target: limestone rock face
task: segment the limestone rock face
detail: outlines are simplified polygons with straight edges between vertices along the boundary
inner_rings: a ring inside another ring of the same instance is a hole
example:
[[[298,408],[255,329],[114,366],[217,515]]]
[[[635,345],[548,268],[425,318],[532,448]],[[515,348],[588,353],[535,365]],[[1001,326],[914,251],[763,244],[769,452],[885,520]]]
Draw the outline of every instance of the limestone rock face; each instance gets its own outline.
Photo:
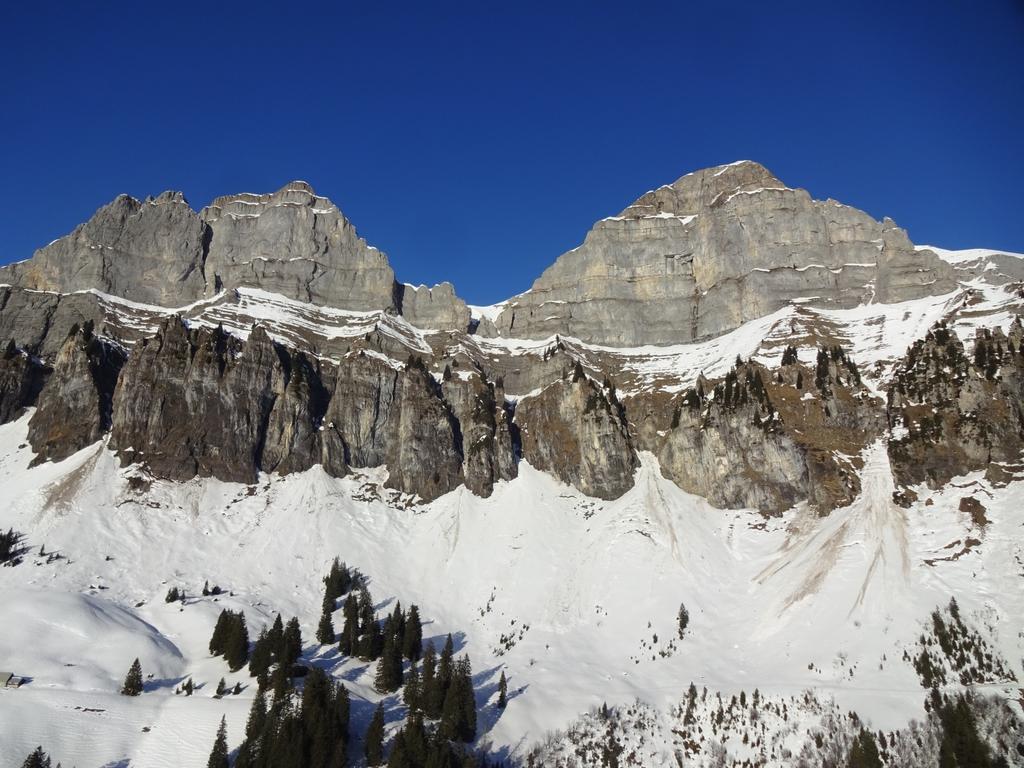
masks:
[[[547,387],[537,395],[523,400],[516,409],[516,421],[521,431],[523,458],[536,468],[547,471],[586,494],[606,499],[617,499],[633,486],[638,461],[620,403],[577,369],[571,380],[559,381]]]
[[[838,348],[820,351],[815,371],[793,362],[772,373],[760,365],[748,363],[736,367],[716,386],[704,381],[677,397],[671,422],[663,437],[647,434],[648,447],[657,452],[664,475],[687,491],[707,498],[711,503],[724,508],[754,508],[766,514],[778,514],[805,498],[811,507],[823,513],[852,502],[861,488],[856,471],[861,466],[858,452],[879,432],[879,409],[861,386],[856,368]]]
[[[394,274],[385,255],[359,237],[353,225],[328,199],[317,196],[305,182],[293,182],[274,193],[262,195],[246,194],[218,198],[199,214],[212,232],[206,267],[209,294],[225,287],[251,286],[302,301],[357,311],[396,310]]]
[[[205,289],[203,265],[209,230],[180,193],[167,192],[142,202],[124,194],[98,210],[89,221],[79,226],[70,234],[37,251],[31,259],[0,268],[0,282],[37,290],[67,293],[91,288],[134,301],[171,307],[184,305],[203,296]]]
[[[245,344],[219,329],[187,329],[179,317],[168,318],[155,338],[138,344],[126,364],[116,387],[110,444],[127,460],[144,462],[155,476],[181,481],[196,476],[214,476],[226,481],[249,482],[255,480],[266,425],[278,391],[283,390],[284,369],[276,348],[261,328],[254,329]]]
[[[76,325],[80,327],[91,325],[97,334],[124,340],[119,328],[116,333],[108,333],[105,324],[105,317],[98,297],[90,293],[63,294],[47,293],[10,287],[0,287],[0,338],[13,339],[18,347],[45,360],[51,362],[63,346],[70,328]]]
[[[177,309],[224,290],[242,287],[256,288],[304,302],[352,311],[403,313],[410,322],[421,327],[466,331],[470,312],[449,283],[418,289],[397,282],[386,256],[360,238],[352,224],[329,199],[317,195],[306,182],[293,182],[271,194],[243,194],[220,197],[197,214],[179,192],[168,192],[142,202],[124,194],[97,211],[89,221],[42,249],[28,260],[0,268],[0,284],[59,294],[93,290],[142,303]],[[57,307],[67,296],[36,299],[38,313]]]
[[[0,356],[0,425],[18,417],[23,409],[34,404],[50,371],[44,365],[22,350],[18,349],[12,339]]]
[[[497,481],[514,479],[518,473],[515,454],[515,428],[512,423],[512,413],[506,408],[503,388],[486,381],[479,373],[475,372],[464,377],[447,375],[442,387],[444,398],[451,406],[460,426],[463,458],[463,474],[466,487],[475,494],[484,497],[490,496]]]
[[[884,303],[949,292],[957,286],[951,267],[929,251],[916,252],[905,233],[889,220],[880,223],[858,210],[830,201],[815,201],[803,190],[789,189],[761,165],[745,161],[689,174],[672,184],[647,193],[620,214],[598,222],[580,246],[563,255],[537,279],[530,291],[511,299],[496,320],[501,335],[536,339],[559,333],[595,343],[622,346],[680,343],[715,336],[770,313],[797,298],[822,306],[851,307],[870,299]]]
[[[1024,331],[1019,319],[1012,324],[1008,336],[1000,330],[979,329],[972,358],[967,355],[959,337],[942,323],[930,330],[925,339],[913,343],[888,392],[888,416],[890,428],[889,454],[896,482],[905,487],[924,483],[936,489],[956,476],[984,468],[991,482],[1004,482],[1021,468],[1021,452],[1024,442]]]
[[[421,328],[465,330],[469,327],[470,311],[465,302],[458,298],[451,283],[444,282],[429,288],[425,286],[399,285],[401,315],[412,324]]]
[[[342,461],[348,466],[367,467],[387,465],[389,471],[388,486],[431,500],[462,484],[462,446],[459,426],[437,383],[421,363],[414,359],[402,371],[370,355],[362,353],[350,356],[339,367],[333,396],[327,411],[323,436],[325,451],[332,459],[332,465]]]
[[[52,373],[38,396],[37,408],[30,421],[28,438],[37,454],[37,460],[61,460],[97,441],[110,428],[113,397],[118,376],[127,354],[119,347],[93,334],[91,326],[81,328],[74,326],[55,359]]]
[[[290,354],[282,349],[279,356],[286,367],[285,378],[274,379],[276,385],[284,384],[282,391],[276,392],[265,435],[260,460],[260,469],[269,472],[277,471],[282,474],[306,469],[316,464],[325,463],[320,437],[320,430],[331,395],[323,382],[333,377],[333,371],[322,369],[316,360],[300,352]],[[343,462],[328,462],[336,476],[344,475],[347,469]]]

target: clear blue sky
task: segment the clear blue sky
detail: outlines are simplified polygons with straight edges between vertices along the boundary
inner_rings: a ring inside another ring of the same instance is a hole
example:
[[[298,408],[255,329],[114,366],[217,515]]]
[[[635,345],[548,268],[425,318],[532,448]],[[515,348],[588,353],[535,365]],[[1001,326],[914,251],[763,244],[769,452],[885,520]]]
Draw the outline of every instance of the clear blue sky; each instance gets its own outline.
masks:
[[[387,252],[400,279],[419,283],[449,279],[471,303],[489,303],[525,289],[557,255],[579,243],[594,220],[616,212],[645,191],[695,169],[743,158],[761,161],[787,183],[897,220],[918,243],[1024,249],[1024,2],[762,2],[752,3],[380,3],[4,3],[0,15],[0,262],[15,260],[68,231],[121,191],[139,197],[179,188],[197,209],[221,193],[274,190],[293,178],[305,179],[340,206],[367,239]]]

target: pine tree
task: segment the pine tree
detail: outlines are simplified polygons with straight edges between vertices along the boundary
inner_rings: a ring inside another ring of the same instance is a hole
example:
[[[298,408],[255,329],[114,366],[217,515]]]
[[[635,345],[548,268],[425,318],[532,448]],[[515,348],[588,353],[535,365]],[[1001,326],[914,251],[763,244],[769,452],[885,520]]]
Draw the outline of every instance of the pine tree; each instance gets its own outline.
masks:
[[[353,578],[350,569],[335,556],[328,575],[324,580],[325,586],[325,596],[329,598],[332,602],[346,593],[351,589]]]
[[[275,704],[283,700],[285,695],[292,685],[291,669],[290,665],[285,665],[279,663],[272,674],[271,683]]]
[[[131,665],[121,688],[121,694],[128,696],[137,696],[141,694],[143,690],[143,681],[141,665],[137,657]]]
[[[358,655],[361,659],[371,661],[379,658],[383,649],[383,635],[379,625],[375,618],[368,620],[363,619],[360,624],[360,636],[358,642]]]
[[[695,721],[694,712],[697,695],[697,691],[693,682],[691,682],[687,694],[687,704],[683,720],[684,726],[692,725]],[[757,695],[755,692],[755,703],[757,699]]]
[[[433,641],[428,641],[423,658],[422,695],[422,704],[425,716],[432,720],[440,717],[444,698],[444,690],[439,690],[440,686],[437,674],[437,657]]]
[[[204,585],[202,591],[202,595],[205,596],[209,596],[210,593],[209,588],[208,580],[204,581]]]
[[[284,630],[282,642],[282,649],[278,661],[286,666],[291,667],[297,662],[301,655],[302,651],[302,642],[300,626],[296,617],[292,617],[288,622]]]
[[[280,658],[282,651],[284,635],[284,628],[281,615],[278,613],[273,624],[268,632],[268,644],[271,659],[275,660]]]
[[[343,739],[347,740],[349,736],[350,716],[350,698],[346,687],[342,684],[337,687],[335,694],[335,705],[334,705],[336,720],[338,729]]]
[[[421,715],[417,714],[409,718],[403,731],[405,748],[411,763],[416,766],[424,766],[427,762],[430,745],[430,741]]]
[[[39,745],[32,753],[30,753],[22,765],[22,768],[51,768],[51,762],[50,758]]]
[[[335,631],[330,610],[325,606],[317,629],[316,640],[322,644],[333,644],[335,640]]]
[[[226,718],[223,716],[215,738],[214,744],[207,763],[207,768],[229,768],[228,751],[226,732]]]
[[[438,677],[446,688],[450,683],[454,670],[454,645],[452,635],[448,634],[440,655],[438,666]]]
[[[862,728],[859,734],[854,740],[847,763],[847,768],[884,768],[882,763],[873,734]]]
[[[339,651],[342,655],[351,656],[356,652],[358,639],[358,625],[359,615],[358,602],[354,594],[349,593],[343,607],[344,622],[339,642]]]
[[[943,738],[940,750],[940,765],[970,766],[974,768],[990,768],[992,762],[989,748],[978,732],[974,716],[967,698],[961,695],[955,701],[944,704],[939,712],[943,731]]]
[[[226,684],[223,676],[219,681],[215,691],[215,695],[219,697],[223,696],[226,691]]]
[[[411,661],[418,661],[422,655],[422,625],[417,604],[412,604],[405,621],[402,642],[402,655]]]
[[[186,696],[190,696],[193,695],[194,689],[194,684],[191,677],[186,680],[186,681],[183,687]]]
[[[227,636],[232,619],[232,612],[224,608],[219,615],[208,646],[210,654],[214,656],[222,655],[225,652]]]
[[[231,695],[236,696],[242,692],[242,688],[239,682],[236,682],[231,691]]]
[[[389,618],[384,637],[384,645],[375,676],[375,689],[381,693],[387,693],[395,691],[401,686],[403,679],[401,654],[393,632],[391,628],[391,619]]]
[[[442,736],[447,739],[469,742],[475,738],[476,728],[476,706],[472,683],[471,665],[468,656],[462,656],[454,666],[450,684],[447,689],[444,701],[439,729]]]
[[[238,671],[247,663],[249,655],[249,639],[244,615],[241,611],[231,614],[224,642],[224,656],[232,672]]]
[[[359,627],[358,656],[364,660],[374,660],[379,657],[383,644],[383,638],[374,612],[373,601],[368,589],[364,586],[360,591],[359,608]]]
[[[507,680],[504,671],[502,671],[499,682],[499,695],[497,704],[498,708],[503,710],[507,705]]]
[[[384,719],[383,702],[377,706],[366,733],[364,749],[364,753],[368,766],[378,766],[384,763],[383,737],[384,733]]]
[[[249,660],[249,664],[250,676],[259,677],[267,673],[272,663],[272,655],[271,642],[265,627],[261,632],[254,645]]]
[[[677,617],[678,627],[678,633],[680,640],[684,637],[689,621],[689,614],[684,604],[681,603]]]
[[[346,687],[342,683],[336,687],[334,705],[336,728],[343,745],[347,744],[349,739],[350,721],[350,698]]]
[[[472,671],[470,659],[467,653],[457,665],[456,673],[460,680],[460,701],[462,709],[462,717],[460,731],[461,739],[467,743],[476,739],[477,721],[477,712],[475,694],[472,677]]]
[[[234,768],[252,768],[258,764],[260,756],[260,747],[259,740],[267,721],[267,710],[265,694],[262,690],[258,690],[250,709],[245,731],[245,737],[237,755]]]
[[[406,624],[406,618],[405,614],[402,610],[400,601],[396,601],[395,608],[391,616],[391,631],[394,637],[399,656],[402,656],[404,636]]]
[[[392,744],[390,753],[386,764],[388,768],[415,768],[416,764],[410,758],[405,741],[405,730],[404,728],[396,734]],[[445,370],[446,382],[450,377],[450,369],[446,365]]]
[[[409,671],[406,676],[403,694],[403,700],[410,712],[412,714],[420,711],[422,706],[422,684],[420,674],[416,662],[412,662]]]

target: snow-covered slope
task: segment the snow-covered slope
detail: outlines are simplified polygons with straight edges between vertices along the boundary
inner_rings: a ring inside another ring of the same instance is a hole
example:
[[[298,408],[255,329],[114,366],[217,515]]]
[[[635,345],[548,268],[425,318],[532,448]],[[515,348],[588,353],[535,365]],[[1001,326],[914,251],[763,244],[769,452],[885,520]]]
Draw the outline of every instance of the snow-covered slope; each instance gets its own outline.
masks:
[[[300,619],[308,657],[344,681],[353,694],[353,731],[361,736],[378,696],[372,689],[373,668],[312,642],[322,595],[321,579],[335,555],[365,571],[381,612],[396,599],[421,606],[425,638],[441,639],[450,631],[473,661],[483,741],[510,758],[593,707],[643,701],[663,713],[683,700],[690,681],[717,693],[789,697],[808,689],[865,719],[873,728],[896,729],[924,716],[925,692],[903,652],[913,652],[931,611],[957,597],[964,616],[1021,677],[1024,558],[1022,484],[993,487],[979,475],[961,478],[938,493],[920,489],[920,501],[905,511],[891,503],[892,480],[883,444],[874,444],[865,455],[864,492],[853,504],[822,519],[800,507],[768,520],[753,512],[717,510],[662,478],[653,457],[644,456],[635,487],[616,502],[595,501],[524,465],[517,480],[499,484],[492,498],[482,500],[461,488],[428,505],[390,505],[372,492],[385,470],[337,479],[313,470],[242,486],[204,478],[181,484],[156,482],[143,491],[134,468],[122,468],[101,443],[58,463],[27,468],[26,418],[0,427],[0,483],[4,489],[0,525],[27,532],[32,552],[19,567],[0,569],[6,629],[0,634],[0,659],[31,681],[19,690],[0,690],[0,735],[6,755],[22,756],[39,743],[66,765],[201,766],[222,713],[227,716],[230,743],[240,742],[254,681],[210,657],[205,647],[221,607],[244,610],[253,634],[279,611]],[[149,680],[141,698],[118,696],[119,681],[137,655]],[[167,605],[163,595],[174,585],[195,596],[207,579],[231,593]],[[988,522],[983,527],[958,508],[963,496],[984,497]],[[246,687],[239,696],[211,697],[220,677]],[[500,672],[509,678],[510,703],[502,713],[495,705]],[[189,676],[200,687],[194,697],[175,696],[174,689]],[[403,714],[399,696],[386,697],[392,729]],[[688,607],[690,626],[680,639],[676,619],[680,603]],[[977,541],[956,559],[960,541]]]

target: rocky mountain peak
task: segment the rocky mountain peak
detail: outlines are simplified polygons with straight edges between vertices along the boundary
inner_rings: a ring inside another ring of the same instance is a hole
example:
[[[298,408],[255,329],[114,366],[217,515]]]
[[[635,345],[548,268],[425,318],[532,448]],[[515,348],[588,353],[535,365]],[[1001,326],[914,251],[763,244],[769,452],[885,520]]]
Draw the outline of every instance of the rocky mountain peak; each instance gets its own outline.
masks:
[[[141,303],[176,309],[239,287],[257,288],[302,302],[346,310],[403,314],[414,326],[464,331],[469,325],[469,310],[449,283],[418,291],[397,281],[385,254],[362,239],[352,224],[329,198],[317,195],[309,183],[297,179],[268,194],[243,193],[219,197],[197,214],[180,191],[167,191],[141,201],[123,193],[70,233],[38,251],[31,259],[0,268],[0,282],[17,287],[63,295],[90,289]]]
[[[177,204],[181,204],[191,208],[183,193],[179,191],[168,190],[161,193],[155,197],[147,198],[145,202],[152,205]]]
[[[950,292],[956,284],[951,267],[929,251],[916,251],[906,234],[890,221],[879,222],[856,208],[813,200],[805,190],[788,188],[763,166],[748,160],[691,173],[672,183],[646,193],[620,214],[597,221],[580,246],[560,256],[526,292],[507,301],[494,326],[501,336],[543,338],[558,334],[609,346],[665,345],[714,337],[796,301],[844,309],[871,301],[888,303]]]
[[[263,213],[266,209],[286,206],[310,210],[313,215],[329,215],[345,219],[339,209],[328,198],[317,195],[311,185],[305,181],[297,180],[288,183],[275,192],[262,194],[250,193],[240,193],[218,197],[200,213],[204,220],[215,221],[225,216],[238,217],[254,217]]]
[[[709,206],[720,203],[725,195],[742,192],[753,193],[765,189],[786,189],[785,185],[765,167],[753,161],[744,160],[689,173],[672,183],[646,193],[620,213],[621,218],[639,218],[668,214],[680,216],[696,215]]]

